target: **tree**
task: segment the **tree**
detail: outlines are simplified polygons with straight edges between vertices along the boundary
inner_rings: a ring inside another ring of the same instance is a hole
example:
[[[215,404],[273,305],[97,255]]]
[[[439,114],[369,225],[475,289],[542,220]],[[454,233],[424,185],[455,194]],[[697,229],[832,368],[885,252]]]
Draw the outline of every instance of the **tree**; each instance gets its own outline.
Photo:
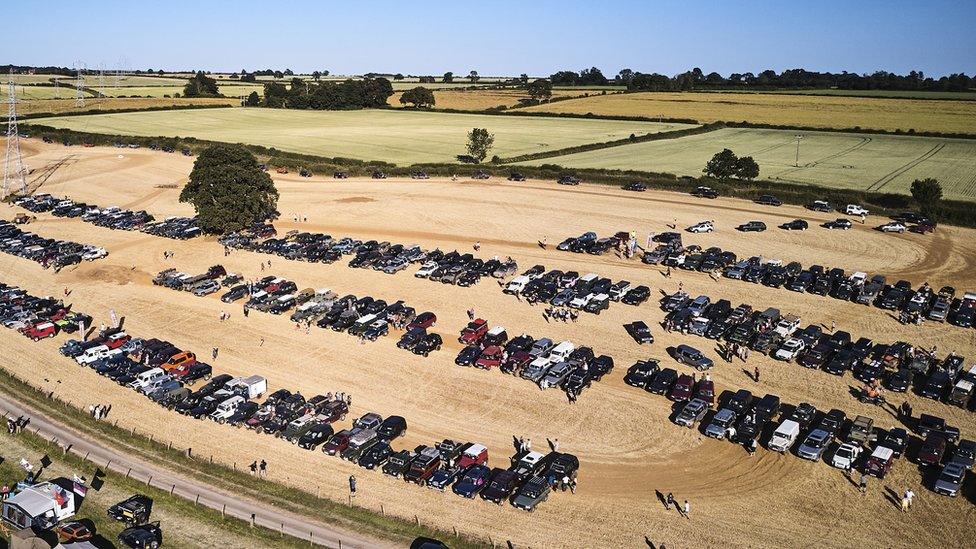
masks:
[[[322,75],[321,71],[315,70],[317,71],[313,71],[312,75],[314,80],[317,81],[319,81],[320,80]]]
[[[552,85],[548,80],[538,79],[526,86],[527,91],[532,98],[538,101],[549,100],[552,95]]]
[[[529,77],[526,73],[522,73],[519,77],[519,82],[524,85],[529,83]]]
[[[433,92],[425,87],[420,86],[403,92],[399,100],[401,104],[405,105],[409,103],[416,108],[429,108],[434,106],[435,102],[435,97]]]
[[[473,70],[469,73],[468,77],[471,83],[476,83],[479,79],[480,78],[477,71]]]
[[[634,71],[628,68],[620,70],[617,76],[616,80],[624,84],[628,84],[635,75]]]
[[[399,81],[404,79],[404,75],[402,73],[398,73],[393,76],[394,81]]]
[[[240,78],[241,82],[257,82],[256,76],[252,73],[247,73],[244,71],[241,72],[241,76]]]
[[[759,175],[759,164],[750,156],[738,158],[735,167],[735,176],[740,179],[745,180],[751,180],[757,178]]]
[[[187,83],[184,88],[183,97],[215,97],[219,95],[217,82],[213,78],[206,76],[202,71],[196,73]]]
[[[943,191],[940,182],[933,178],[920,179],[914,180],[911,186],[911,193],[913,197],[920,206],[923,212],[931,216],[943,195]]]
[[[245,106],[250,107],[255,107],[260,105],[261,100],[259,95],[256,91],[252,91],[248,96],[245,102]]]
[[[188,182],[180,194],[179,201],[192,204],[196,211],[201,229],[209,234],[219,234],[244,228],[275,215],[279,195],[270,176],[260,167],[255,156],[241,145],[219,144],[205,149],[196,160]]]
[[[444,73],[442,80],[443,83],[452,83],[454,78],[454,76],[453,72],[448,72]]]
[[[473,128],[468,135],[468,139],[467,150],[470,156],[480,163],[487,157],[494,143],[494,135],[490,133],[487,129],[479,128]]]
[[[328,70],[323,70],[322,73],[324,77],[328,77],[330,75],[330,71]]]
[[[723,149],[723,151],[716,153],[706,166],[702,172],[706,175],[720,179],[727,179],[736,175],[738,164],[738,157],[729,149]]]

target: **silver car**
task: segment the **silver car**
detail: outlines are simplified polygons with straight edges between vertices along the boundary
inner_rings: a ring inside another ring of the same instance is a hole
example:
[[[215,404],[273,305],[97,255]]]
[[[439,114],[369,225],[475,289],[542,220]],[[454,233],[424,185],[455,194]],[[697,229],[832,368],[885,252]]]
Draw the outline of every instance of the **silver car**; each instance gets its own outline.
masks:
[[[727,435],[728,429],[734,425],[737,418],[736,412],[728,408],[723,408],[716,413],[712,420],[705,429],[706,436],[718,439],[722,439]]]
[[[806,438],[797,450],[797,455],[802,458],[813,461],[818,461],[822,458],[823,453],[832,441],[833,437],[829,432],[821,429],[814,429]]]
[[[966,470],[960,463],[954,462],[949,462],[943,469],[936,481],[934,487],[935,492],[941,494],[953,497],[957,496],[965,476]]]
[[[708,403],[700,399],[696,398],[687,403],[675,419],[676,424],[692,428],[698,421],[702,419],[709,409]]]
[[[539,381],[540,388],[544,389],[559,386],[574,369],[574,365],[569,362],[559,362],[550,368],[540,382]]]

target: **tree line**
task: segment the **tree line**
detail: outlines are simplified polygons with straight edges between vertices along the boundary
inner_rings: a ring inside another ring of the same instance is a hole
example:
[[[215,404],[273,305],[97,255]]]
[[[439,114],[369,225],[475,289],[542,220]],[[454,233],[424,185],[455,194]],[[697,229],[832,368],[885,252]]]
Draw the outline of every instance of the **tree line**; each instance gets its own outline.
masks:
[[[824,89],[906,91],[968,91],[976,87],[976,76],[970,77],[963,73],[956,73],[936,78],[926,75],[921,71],[911,71],[906,76],[884,71],[878,71],[870,74],[818,72],[796,69],[785,70],[780,73],[768,69],[759,73],[733,73],[726,77],[716,72],[706,73],[697,68],[672,76],[655,73],[644,73],[625,68],[610,80],[597,67],[576,71],[558,71],[548,78],[554,86],[622,85],[633,91],[691,91],[697,89]]]
[[[287,85],[281,82],[265,82],[263,105],[267,107],[278,108],[325,110],[345,110],[386,107],[388,98],[393,94],[392,84],[386,78],[355,80],[309,82],[296,77]],[[254,91],[245,103],[256,107],[258,98]]]

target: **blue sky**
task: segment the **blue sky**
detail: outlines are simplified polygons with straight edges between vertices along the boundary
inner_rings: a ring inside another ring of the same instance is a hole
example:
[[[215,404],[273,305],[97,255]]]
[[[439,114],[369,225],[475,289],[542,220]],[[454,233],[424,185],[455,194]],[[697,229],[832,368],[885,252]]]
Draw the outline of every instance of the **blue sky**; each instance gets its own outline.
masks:
[[[118,66],[123,59],[128,68],[199,69],[218,71],[263,68],[290,68],[298,72],[327,69],[336,74],[358,74],[371,71],[416,74],[466,73],[473,69],[484,75],[547,75],[558,70],[598,66],[609,76],[625,67],[644,72],[678,73],[696,66],[723,74],[803,67],[809,70],[867,72],[882,70],[904,73],[917,68],[932,76],[957,72],[976,73],[976,0],[881,1],[871,0],[614,1],[587,0],[558,2],[547,0],[480,2],[434,0],[414,2],[375,0],[368,2],[243,0],[85,1],[12,2],[4,8],[6,35],[0,63],[70,66],[80,60],[90,68]]]

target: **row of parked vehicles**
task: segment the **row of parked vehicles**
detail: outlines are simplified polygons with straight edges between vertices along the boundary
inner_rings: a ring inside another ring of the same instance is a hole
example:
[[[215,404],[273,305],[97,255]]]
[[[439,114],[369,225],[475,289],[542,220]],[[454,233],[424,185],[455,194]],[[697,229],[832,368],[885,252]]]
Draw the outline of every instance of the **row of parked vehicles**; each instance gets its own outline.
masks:
[[[46,238],[32,232],[24,231],[13,223],[5,220],[0,220],[0,251],[36,262],[44,266],[58,269],[68,266],[78,264],[84,260],[91,261],[106,257],[108,252],[103,248],[71,241]]]
[[[135,211],[123,209],[115,206],[102,207],[55,196],[50,194],[40,194],[20,197],[15,200],[15,204],[35,213],[48,212],[57,217],[79,218],[84,221],[103,227],[119,230],[138,230],[158,236],[184,240],[198,236],[202,233],[195,218],[181,217],[172,217],[157,221],[145,210]]]
[[[748,390],[728,391],[716,398],[713,382],[705,378],[699,380],[670,368],[662,368],[656,359],[639,361],[629,368],[624,380],[629,385],[663,396],[674,402],[672,420],[677,425],[689,428],[698,427],[702,435],[719,440],[726,439],[748,447],[761,442],[770,450],[782,453],[792,452],[798,457],[812,461],[823,460],[835,467],[846,470],[856,469],[879,478],[886,477],[896,460],[912,449],[915,461],[924,467],[942,467],[937,478],[928,486],[935,492],[950,496],[958,495],[967,471],[971,470],[976,456],[976,441],[960,440],[959,428],[949,426],[939,417],[922,414],[913,427],[918,439],[901,427],[882,430],[875,427],[873,419],[866,416],[849,417],[837,408],[823,413],[807,402],[793,407],[783,403],[777,395],[767,394],[759,399]]]
[[[82,313],[72,311],[61,300],[50,297],[35,297],[20,288],[0,283],[0,322],[6,328],[14,330],[35,341],[53,337],[62,332],[67,333],[84,332],[91,323],[91,317]]]
[[[596,355],[591,347],[576,345],[569,341],[555,342],[548,338],[536,339],[526,333],[510,339],[505,328],[501,326],[489,327],[487,320],[479,318],[470,322],[461,331],[457,341],[465,345],[455,359],[455,364],[490,370],[496,367],[503,372],[529,380],[543,389],[558,387],[574,397],[612,371],[614,364],[612,357],[605,355]]]
[[[423,356],[440,349],[443,342],[440,335],[426,332],[436,324],[436,315],[430,311],[417,314],[415,309],[400,301],[391,303],[368,296],[357,297],[352,294],[341,297],[330,289],[307,288],[300,291],[293,281],[270,275],[252,282],[244,282],[240,275],[230,274],[219,264],[198,275],[190,275],[171,268],[158,273],[153,280],[154,284],[203,296],[223,291],[220,299],[226,303],[244,300],[246,308],[278,315],[289,314],[293,322],[313,324],[373,341],[388,334],[392,325],[408,330],[397,346]]]
[[[564,307],[596,314],[608,309],[611,302],[619,302],[636,306],[646,301],[650,295],[650,288],[645,285],[634,285],[624,279],[616,282],[591,272],[581,276],[577,271],[547,270],[541,265],[535,265],[503,286],[503,293],[519,296],[530,303],[545,303],[557,307]]]
[[[517,269],[517,263],[509,257],[503,261],[497,258],[485,260],[468,253],[463,254],[457,251],[425,250],[417,245],[406,245],[387,242],[357,240],[350,237],[334,238],[328,234],[292,231],[279,239],[273,225],[259,224],[246,230],[225,235],[219,240],[224,246],[278,255],[287,259],[313,262],[332,263],[345,256],[351,256],[348,265],[353,268],[371,269],[389,274],[395,274],[408,268],[413,264],[420,264],[416,277],[459,286],[472,286],[486,276],[502,278],[514,273]]]
[[[721,272],[726,278],[756,283],[775,288],[784,288],[793,292],[814,294],[867,305],[872,304],[881,309],[904,313],[906,320],[923,318],[931,321],[946,322],[962,327],[973,327],[976,322],[976,293],[968,292],[958,295],[955,288],[947,285],[936,291],[926,283],[915,289],[907,279],[890,283],[884,275],[869,275],[861,271],[850,273],[841,268],[827,268],[818,264],[804,268],[799,262],[784,263],[779,260],[767,260],[758,256],[741,259],[734,253],[717,247],[703,249],[698,245],[683,246],[680,234],[672,232],[657,234],[653,240],[659,244],[653,249],[645,251],[642,261],[647,264],[660,265],[705,273]]]
[[[976,365],[966,371],[964,357],[951,353],[939,361],[932,351],[903,342],[884,344],[862,337],[855,340],[848,331],[837,330],[827,334],[818,323],[801,328],[801,319],[795,315],[783,314],[777,308],[755,309],[749,304],[741,304],[733,309],[729,300],[713,300],[704,294],[694,298],[680,291],[662,298],[660,307],[668,313],[666,321],[673,329],[751,349],[768,355],[775,359],[798,364],[806,368],[821,369],[833,375],[842,376],[849,370],[857,380],[869,385],[882,382],[892,391],[905,392],[912,388],[919,395],[969,409],[974,402],[972,398],[976,381]],[[710,364],[711,360],[697,352],[682,352],[683,345],[675,352],[677,360],[697,366],[703,360]]]
[[[566,477],[575,480],[580,462],[572,454],[556,452],[545,454],[529,451],[516,454],[507,468],[488,468],[488,448],[481,444],[445,440],[432,446],[421,445],[412,450],[394,450],[390,443],[406,433],[407,421],[401,416],[384,417],[374,412],[366,413],[354,421],[351,428],[336,430],[334,424],[345,419],[349,411],[347,402],[332,395],[317,395],[307,400],[300,392],[279,389],[259,403],[258,399],[267,391],[267,380],[260,376],[236,377],[226,374],[213,376],[211,367],[196,360],[194,353],[182,350],[165,340],[133,338],[119,328],[109,328],[86,340],[70,340],[61,347],[61,353],[122,385],[143,393],[156,402],[186,416],[254,430],[286,440],[302,448],[340,457],[367,469],[381,470],[385,474],[443,491],[449,488],[457,494],[468,498],[479,497],[500,504],[509,500],[515,507],[531,511],[548,498],[552,489]],[[15,287],[1,286],[0,293],[2,312],[10,307],[31,308],[40,318],[56,305],[49,299],[32,297]],[[119,514],[136,502],[127,500],[109,512]],[[201,379],[209,381],[192,392],[187,386]]]

